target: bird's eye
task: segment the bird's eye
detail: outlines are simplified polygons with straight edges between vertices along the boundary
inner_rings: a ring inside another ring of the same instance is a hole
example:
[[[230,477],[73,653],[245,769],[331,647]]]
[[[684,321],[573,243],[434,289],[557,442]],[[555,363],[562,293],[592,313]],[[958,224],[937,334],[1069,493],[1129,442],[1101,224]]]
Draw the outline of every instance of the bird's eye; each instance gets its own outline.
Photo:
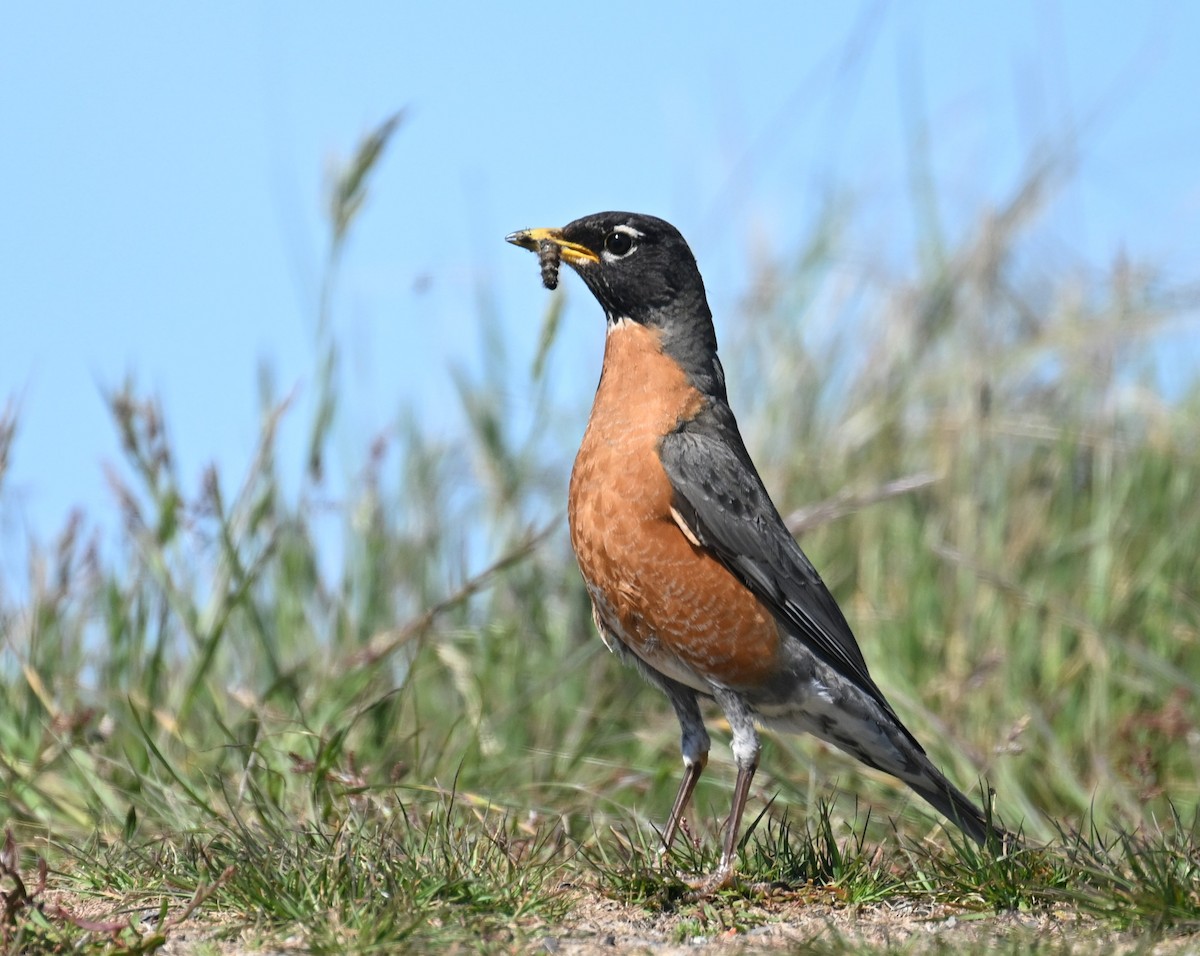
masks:
[[[622,231],[613,231],[606,236],[604,242],[604,247],[605,251],[616,257],[622,257],[629,253],[633,247],[633,237],[626,232]]]

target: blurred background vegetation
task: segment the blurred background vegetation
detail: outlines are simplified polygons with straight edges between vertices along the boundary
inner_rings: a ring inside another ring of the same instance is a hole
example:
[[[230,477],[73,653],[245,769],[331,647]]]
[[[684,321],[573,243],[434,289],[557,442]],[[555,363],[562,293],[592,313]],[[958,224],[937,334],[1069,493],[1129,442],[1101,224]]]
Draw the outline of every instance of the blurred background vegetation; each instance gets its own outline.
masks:
[[[592,383],[578,382],[579,406],[556,405],[545,384],[559,336],[586,337],[600,362],[601,327],[559,328],[563,296],[587,294],[571,279],[547,301],[542,349],[535,357],[506,355],[500,317],[480,307],[491,360],[480,373],[453,371],[469,433],[433,435],[411,416],[359,444],[339,430],[338,402],[349,389],[327,313],[319,316],[313,410],[305,461],[280,460],[276,426],[297,411],[263,372],[260,450],[245,474],[207,473],[199,495],[184,493],[172,450],[171,426],[155,397],[128,383],[107,396],[125,459],[108,477],[121,517],[117,548],[98,548],[92,518],[75,514],[54,541],[29,550],[27,580],[0,588],[0,812],[19,836],[53,855],[120,843],[145,847],[171,834],[287,833],[353,818],[403,819],[453,799],[481,814],[499,810],[525,836],[586,848],[611,831],[661,825],[678,780],[677,725],[666,702],[602,649],[564,533],[565,465],[578,439]],[[948,776],[967,788],[987,780],[1002,820],[1040,841],[1077,828],[1100,833],[1195,825],[1200,774],[1200,430],[1200,377],[1164,382],[1158,353],[1196,307],[1196,287],[1174,287],[1135,256],[1051,281],[1027,266],[1027,236],[1065,174],[1036,163],[1008,204],[983,218],[958,246],[942,246],[931,228],[912,275],[880,277],[840,269],[854,208],[837,202],[780,256],[762,255],[737,311],[720,321],[732,400],[767,484],[854,625],[875,678]],[[897,785],[807,738],[770,738],[755,793],[798,816],[830,798],[832,820],[876,840],[938,832],[941,824]],[[328,287],[392,125],[385,124],[342,171],[332,192]],[[718,721],[712,767],[697,791],[697,825],[715,829],[727,808],[733,772]],[[12,404],[0,419],[0,489],[18,417]],[[330,460],[351,479],[343,495],[330,493]],[[511,268],[538,282],[535,262],[514,253]]]

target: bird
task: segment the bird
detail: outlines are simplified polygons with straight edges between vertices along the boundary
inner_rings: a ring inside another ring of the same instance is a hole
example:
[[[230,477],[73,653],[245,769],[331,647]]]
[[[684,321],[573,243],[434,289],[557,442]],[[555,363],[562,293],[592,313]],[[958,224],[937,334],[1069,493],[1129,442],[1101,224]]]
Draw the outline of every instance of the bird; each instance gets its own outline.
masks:
[[[590,415],[569,481],[568,520],[571,543],[592,604],[595,625],[606,646],[666,695],[679,721],[683,776],[661,838],[668,853],[709,756],[710,740],[700,708],[701,700],[714,701],[728,722],[737,774],[718,867],[701,883],[707,892],[733,883],[741,821],[762,751],[758,728],[812,734],[869,766],[897,777],[981,846],[1003,844],[1009,835],[942,774],[898,716],[873,678],[846,618],[815,568],[788,530],[747,450],[729,402],[711,312],[696,259],[679,230],[650,215],[611,211],[584,216],[560,228],[525,229],[506,236],[509,243],[534,251],[556,285],[560,258],[581,278],[605,312],[606,338],[602,368]]]

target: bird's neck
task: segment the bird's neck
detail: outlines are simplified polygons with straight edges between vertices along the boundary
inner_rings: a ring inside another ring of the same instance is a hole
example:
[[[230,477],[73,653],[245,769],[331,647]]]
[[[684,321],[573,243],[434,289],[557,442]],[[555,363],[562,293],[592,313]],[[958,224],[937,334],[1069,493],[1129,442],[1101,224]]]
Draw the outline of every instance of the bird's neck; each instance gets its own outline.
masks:
[[[684,302],[676,300],[667,308],[652,311],[635,319],[611,313],[607,315],[608,348],[612,347],[614,337],[634,327],[640,327],[653,333],[653,339],[664,356],[671,360],[684,374],[692,387],[707,397],[727,402],[723,369],[717,355],[717,342],[709,308],[702,293],[695,301]]]

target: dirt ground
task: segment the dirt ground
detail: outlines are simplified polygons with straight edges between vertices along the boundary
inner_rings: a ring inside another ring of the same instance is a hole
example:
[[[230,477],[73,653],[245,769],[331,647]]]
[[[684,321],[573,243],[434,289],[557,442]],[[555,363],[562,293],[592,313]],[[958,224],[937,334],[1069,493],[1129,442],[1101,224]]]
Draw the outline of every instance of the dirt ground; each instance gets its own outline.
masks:
[[[1200,952],[1200,934],[1153,936],[1113,930],[1068,912],[1000,915],[957,914],[949,908],[910,903],[892,903],[850,907],[803,899],[795,894],[780,895],[732,910],[724,904],[691,909],[690,915],[677,912],[654,914],[573,888],[570,914],[557,925],[522,927],[522,943],[494,939],[495,951],[559,954],[563,956],[611,956],[646,953],[662,956],[699,952],[748,954],[786,952],[846,953],[869,947],[915,954],[999,948],[1011,953],[1029,950],[1053,954],[1134,953],[1173,956]],[[233,929],[240,920],[206,909],[170,927],[166,944],[158,951],[165,956],[292,956],[305,950],[302,935],[265,942],[260,931]],[[46,894],[47,906],[61,906],[79,919],[109,921],[115,917],[113,903],[52,892]],[[121,914],[150,932],[160,916],[157,906],[142,904]]]
[[[684,954],[698,951],[740,953],[805,952],[853,952],[861,948],[899,949],[906,953],[956,953],[968,948],[987,949],[1001,944],[1011,951],[1037,946],[1039,952],[1068,953],[1106,953],[1149,952],[1165,954],[1200,953],[1200,936],[1164,938],[1147,950],[1148,939],[1134,934],[1120,934],[1069,914],[957,915],[948,909],[912,904],[876,904],[860,907],[844,907],[793,899],[770,900],[752,910],[757,926],[706,933],[687,918],[672,914],[651,917],[608,900],[580,900],[557,936],[542,942],[546,951],[572,956],[624,953]]]

